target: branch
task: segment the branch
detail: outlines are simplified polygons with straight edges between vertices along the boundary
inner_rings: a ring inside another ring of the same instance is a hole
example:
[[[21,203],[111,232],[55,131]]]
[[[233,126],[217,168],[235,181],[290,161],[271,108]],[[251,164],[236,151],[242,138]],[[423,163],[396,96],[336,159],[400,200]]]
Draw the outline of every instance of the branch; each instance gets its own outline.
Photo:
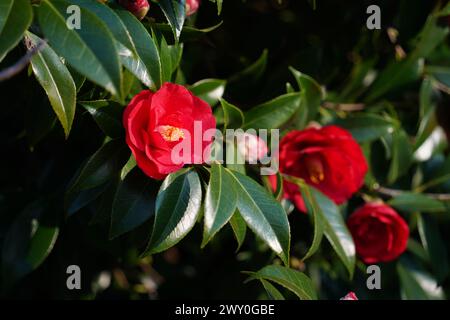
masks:
[[[0,72],[0,82],[11,78],[21,72],[28,64],[34,55],[46,45],[46,41],[40,41],[37,45],[32,47],[28,49],[27,53],[21,58],[13,65],[5,69]]]
[[[399,196],[407,192],[402,190],[392,189],[380,186],[375,186],[374,190],[382,194],[390,197],[394,197]],[[422,194],[432,199],[438,200],[441,201],[450,201],[450,194],[440,193],[424,193]]]

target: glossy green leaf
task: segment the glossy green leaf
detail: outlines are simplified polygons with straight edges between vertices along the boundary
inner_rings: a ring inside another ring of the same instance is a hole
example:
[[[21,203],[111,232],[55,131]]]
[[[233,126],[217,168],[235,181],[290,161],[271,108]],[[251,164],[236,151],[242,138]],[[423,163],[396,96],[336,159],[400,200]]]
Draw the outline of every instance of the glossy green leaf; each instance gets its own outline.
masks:
[[[427,66],[426,69],[427,73],[431,74],[433,77],[441,83],[450,88],[450,67],[432,66]]]
[[[303,261],[311,256],[318,250],[322,240],[325,230],[325,215],[320,204],[316,198],[316,194],[308,185],[303,183],[300,188],[308,213],[312,214],[312,218],[314,229],[312,244],[305,255],[302,259]]]
[[[423,60],[421,59],[413,60],[410,59],[399,62],[393,62],[381,72],[371,87],[369,95],[366,97],[365,102],[370,103],[395,89],[399,88],[412,83],[418,80],[423,71]]]
[[[262,279],[271,281],[283,286],[298,296],[302,300],[317,300],[317,295],[314,289],[311,279],[301,272],[296,270],[281,266],[275,265],[269,265],[256,272],[249,273],[250,277],[247,281],[255,280],[256,279],[260,280]]]
[[[387,179],[389,184],[393,183],[400,177],[408,171],[410,167],[412,159],[412,147],[406,132],[402,129],[394,130],[392,137],[393,138],[392,145],[392,157]]]
[[[222,165],[218,164],[211,164],[210,179],[206,192],[204,207],[204,226],[202,246],[203,248],[214,236],[231,218],[236,210],[237,200],[238,196],[234,187],[233,177],[226,171]]]
[[[120,174],[120,170],[124,165],[129,157],[129,153],[122,140],[113,140],[108,142],[101,147],[90,157],[77,174],[70,185],[66,193],[65,203],[67,210],[71,207],[73,202],[77,200],[83,202],[79,205],[77,205],[75,209],[69,210],[69,214],[74,213],[79,208],[96,198],[104,189],[106,183]],[[82,198],[80,199],[80,193]]]
[[[264,103],[251,109],[245,113],[245,123],[244,128],[265,129],[274,129],[280,127],[289,120],[300,107],[301,97],[300,93],[294,93],[290,94],[286,94]]]
[[[185,8],[185,0],[159,0],[158,3],[165,15],[172,29],[176,42],[178,42],[182,30],[186,15]]]
[[[14,0],[5,0],[0,3],[0,36],[7,22],[8,18],[11,13],[12,7],[13,9]]]
[[[133,74],[145,84],[149,86],[155,86],[157,89],[162,83],[162,70],[161,61],[156,43],[149,33],[139,20],[134,17],[131,13],[125,10],[115,10],[126,27],[131,37],[136,49],[139,59],[136,59],[129,55],[125,58],[122,58],[122,62]],[[151,81],[152,84],[148,85],[148,77]],[[147,69],[148,75],[144,74]]]
[[[237,206],[242,217],[250,228],[258,236],[281,258],[285,265],[289,265],[290,235],[290,229],[286,213],[281,206],[266,189],[250,178],[237,172],[226,169],[233,178],[238,196],[238,201]]]
[[[96,100],[94,101],[83,101],[79,102],[92,116],[94,120],[103,132],[108,136],[113,138],[117,138],[123,136],[124,132],[122,121],[122,115],[125,108],[119,104],[112,101],[104,100]]]
[[[311,77],[291,67],[290,66],[290,70],[296,80],[298,86],[300,90],[301,96],[301,106],[296,116],[296,122],[300,128],[304,127],[311,121],[315,119],[324,95],[322,87]]]
[[[1,262],[2,282],[3,289],[9,287],[42,264],[42,263],[52,250],[58,235],[59,229],[56,225],[43,223],[43,216],[47,214],[50,209],[48,199],[44,199],[33,202],[24,209],[11,224],[4,235],[4,239],[2,246],[0,264]]]
[[[23,37],[24,33],[30,25],[33,17],[33,13],[30,1],[26,0],[2,0],[0,4],[0,60],[1,62],[8,52],[16,46]]]
[[[397,270],[400,280],[400,284],[403,298],[410,300],[439,300],[445,298],[443,290],[432,276],[416,263],[408,259],[401,258],[397,266]]]
[[[229,222],[232,228],[235,237],[237,242],[238,242],[238,246],[236,250],[236,253],[240,249],[245,239],[247,230],[247,226],[244,219],[242,217],[238,210],[232,215],[232,216]]]
[[[245,118],[243,112],[237,107],[229,103],[223,99],[219,99],[223,110],[224,116],[224,123],[225,129],[236,129],[241,128],[245,121]]]
[[[322,220],[324,224],[324,234],[339,257],[347,269],[352,279],[355,266],[355,246],[351,235],[341,214],[339,209],[335,203],[317,189],[310,187],[312,197],[315,199],[316,203],[320,208],[324,216]]]
[[[81,8],[82,24],[82,28],[78,29],[69,29],[66,25],[66,9],[72,4],[65,0],[52,0],[54,1],[43,0],[37,10],[39,23],[43,34],[57,54],[61,56],[77,71],[92,81],[102,86],[114,95],[122,97],[122,75],[117,48],[113,35],[104,22],[93,13],[85,9]]]
[[[420,214],[418,218],[418,229],[422,244],[429,258],[429,261],[439,283],[442,283],[447,277],[449,273],[449,267],[447,249],[444,240],[441,235],[438,224],[432,216]]]
[[[417,193],[413,193],[405,192],[400,195],[393,198],[389,201],[390,205],[400,210],[410,212],[444,212],[447,210],[445,205],[441,202],[437,200],[431,198],[423,194]]]
[[[117,13],[108,6],[103,4],[98,1],[86,0],[70,0],[71,3],[79,6],[89,11],[94,14],[98,17],[104,22],[111,32],[116,40],[130,50],[135,54],[135,47],[131,37],[125,25],[121,20]]]
[[[62,126],[67,139],[70,132],[75,113],[76,87],[71,75],[69,71],[55,52],[47,45],[35,54],[31,60],[33,71],[37,79],[45,91],[49,99],[50,103]],[[35,46],[43,40],[31,33],[27,32],[26,36],[30,43]]]
[[[123,181],[119,185],[116,193],[114,199],[112,210],[110,234],[111,239],[134,229],[142,224],[154,215],[155,202],[157,191],[157,184],[142,173],[142,171],[136,167],[128,173]]]
[[[264,287],[269,298],[269,299],[276,300],[285,300],[284,296],[281,293],[277,288],[268,281],[264,280],[265,279],[260,279],[261,282]]]
[[[436,106],[433,100],[434,91],[433,90],[433,85],[431,79],[425,78],[422,82],[419,95],[420,107],[419,112],[419,125],[416,137],[414,148],[416,150],[422,145],[433,131],[436,126],[435,112]]]
[[[148,245],[144,254],[154,254],[165,250],[173,246],[186,236],[193,227],[200,213],[200,209],[202,200],[202,193],[200,179],[195,171],[190,170],[186,172],[179,172],[169,175],[164,181],[157,196],[156,205],[156,214],[151,237]]]
[[[226,82],[225,80],[215,79],[205,79],[197,82],[189,87],[189,90],[195,95],[206,102],[211,106],[215,106],[223,96],[225,90]]]
[[[180,43],[199,39],[206,34],[215,30],[221,26],[223,22],[222,21],[210,27],[199,29],[194,27],[188,26],[183,26],[180,37],[179,41]],[[170,25],[163,23],[144,23],[148,29],[154,28],[163,33],[165,37],[169,44],[174,43],[173,38],[173,33]]]
[[[338,119],[336,122],[337,125],[342,127],[350,131],[353,137],[360,143],[362,143],[376,140],[385,135],[392,133],[394,129],[394,123],[390,120],[378,115],[369,113],[359,114],[348,117],[344,119]]]

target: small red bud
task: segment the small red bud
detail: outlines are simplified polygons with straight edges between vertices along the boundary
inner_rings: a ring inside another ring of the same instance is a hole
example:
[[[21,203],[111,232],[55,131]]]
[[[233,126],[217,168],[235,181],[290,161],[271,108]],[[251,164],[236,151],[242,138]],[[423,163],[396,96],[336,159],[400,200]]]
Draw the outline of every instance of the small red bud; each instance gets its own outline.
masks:
[[[125,8],[138,18],[140,20],[141,20],[145,17],[149,10],[150,6],[147,0],[119,0],[119,4]]]
[[[201,1],[202,0],[186,0],[186,16],[189,16],[197,12],[198,9],[200,5]]]

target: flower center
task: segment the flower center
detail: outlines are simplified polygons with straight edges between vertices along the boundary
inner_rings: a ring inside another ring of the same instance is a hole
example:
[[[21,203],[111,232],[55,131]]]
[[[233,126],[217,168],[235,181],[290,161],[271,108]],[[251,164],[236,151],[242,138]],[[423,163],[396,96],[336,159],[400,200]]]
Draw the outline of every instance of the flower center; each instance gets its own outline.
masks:
[[[313,183],[318,184],[324,180],[325,179],[324,170],[322,162],[319,158],[312,156],[314,157],[309,157],[305,162],[306,168],[310,179]]]
[[[184,132],[180,128],[168,125],[163,125],[165,126],[160,126],[158,127],[158,131],[161,135],[165,141],[173,142],[178,141],[183,138],[184,138]]]

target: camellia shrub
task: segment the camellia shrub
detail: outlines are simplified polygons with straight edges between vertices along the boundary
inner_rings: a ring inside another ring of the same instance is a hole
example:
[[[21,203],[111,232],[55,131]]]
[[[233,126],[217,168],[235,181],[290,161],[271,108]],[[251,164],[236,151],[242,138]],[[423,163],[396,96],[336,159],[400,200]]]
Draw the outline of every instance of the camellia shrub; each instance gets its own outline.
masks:
[[[233,1],[209,0],[0,0],[1,176],[0,203],[0,296],[10,298],[116,299],[205,298],[368,300],[372,299],[445,299],[449,293],[450,169],[449,145],[450,131],[450,79],[449,4],[444,1],[400,1],[262,0]]]

